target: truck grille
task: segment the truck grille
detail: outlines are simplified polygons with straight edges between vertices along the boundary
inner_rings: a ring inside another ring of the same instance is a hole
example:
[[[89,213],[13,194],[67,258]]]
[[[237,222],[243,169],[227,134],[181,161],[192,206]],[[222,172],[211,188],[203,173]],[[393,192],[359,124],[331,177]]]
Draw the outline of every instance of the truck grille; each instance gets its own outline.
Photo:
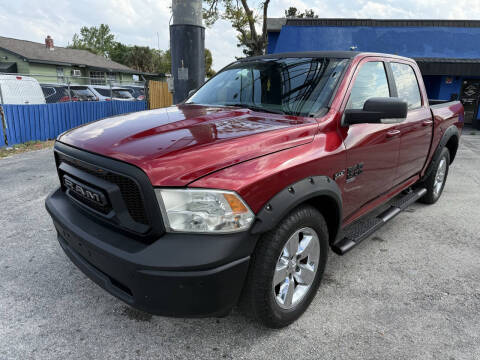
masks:
[[[94,167],[87,163],[69,157],[61,153],[57,153],[59,163],[63,162],[69,165],[106,181],[117,185],[119,189],[128,211],[131,217],[135,222],[146,225],[149,224],[140,190],[136,183],[130,178],[107,170],[100,172],[96,171]],[[106,214],[111,210],[111,205],[101,206],[78,196],[76,199],[97,211]]]
[[[83,203],[85,204],[96,211],[106,215],[107,214],[112,210],[110,209],[112,209],[110,205],[107,205],[103,206],[93,201],[91,201],[84,197],[82,197],[74,192],[71,192],[70,195],[78,201]]]

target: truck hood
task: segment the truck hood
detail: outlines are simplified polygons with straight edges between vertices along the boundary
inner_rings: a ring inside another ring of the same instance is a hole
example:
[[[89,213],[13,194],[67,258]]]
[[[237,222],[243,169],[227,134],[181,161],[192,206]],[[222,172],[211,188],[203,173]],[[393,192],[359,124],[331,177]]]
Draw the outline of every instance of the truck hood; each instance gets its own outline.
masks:
[[[142,169],[148,176],[154,186],[184,186],[207,174],[241,162],[292,147],[307,143],[312,141],[318,125],[316,119],[255,112],[249,110],[229,107],[211,107],[196,105],[181,105],[167,108],[122,115],[87,124],[69,131],[60,136],[58,140],[65,144],[132,164]]]

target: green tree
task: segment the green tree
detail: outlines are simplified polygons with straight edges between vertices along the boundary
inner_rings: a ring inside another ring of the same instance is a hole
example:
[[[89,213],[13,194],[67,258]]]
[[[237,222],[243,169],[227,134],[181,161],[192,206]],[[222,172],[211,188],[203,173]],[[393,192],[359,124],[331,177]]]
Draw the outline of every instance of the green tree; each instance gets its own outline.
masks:
[[[259,10],[253,9],[248,5],[247,0],[204,0],[205,7],[203,11],[203,16],[207,26],[213,25],[217,20],[222,19],[229,21],[234,29],[238,32],[237,38],[238,42],[237,46],[243,48],[243,53],[248,56],[260,55],[264,54],[267,43],[267,16],[270,0],[264,0],[260,2]],[[261,24],[261,31],[257,31],[257,24]]]
[[[145,72],[158,73],[156,72],[164,73],[170,71],[170,59],[169,51],[158,50],[140,46],[128,46],[118,42],[114,46],[111,52],[111,60],[112,60],[127,66],[133,69]]]
[[[83,26],[80,30],[80,34],[75,33],[72,39],[72,44],[68,46],[71,48],[88,50],[96,54],[101,55],[105,57],[109,57],[111,51],[115,44],[115,36],[111,34],[109,26],[105,24],[101,24],[97,27],[94,26],[90,27]]]
[[[212,77],[217,73],[212,69],[213,59],[212,54],[210,50],[209,49],[205,49],[205,65],[206,75],[208,78]]]
[[[171,73],[171,59],[170,50],[163,51],[142,46],[128,45],[115,41],[115,36],[110,33],[110,29],[108,25],[102,24],[97,27],[81,27],[80,34],[75,34],[72,40],[73,44],[68,47],[87,50],[93,53],[107,57],[114,61],[134,69],[142,72],[159,73]],[[215,71],[211,68],[213,61],[211,52],[206,48],[205,53],[206,73],[208,77],[214,76]]]
[[[304,13],[299,12],[297,8],[295,7],[289,7],[285,12],[285,17],[288,18],[319,18],[317,17],[319,16],[314,13],[313,9],[308,10],[308,9],[303,12]]]
[[[136,46],[136,45],[128,48],[125,64],[131,68],[141,71],[146,72],[156,72],[155,66],[156,60],[155,58],[159,55],[153,50],[148,47]]]
[[[171,55],[170,50],[168,50],[164,51],[160,50],[160,54],[161,54],[159,61],[159,72],[166,74],[167,73],[171,73]]]
[[[127,62],[127,57],[130,47],[126,45],[116,41],[110,50],[109,55],[110,53],[110,59],[121,64],[126,64]]]
[[[318,18],[319,16],[314,13],[313,9],[308,10],[307,8],[304,13],[304,18]]]

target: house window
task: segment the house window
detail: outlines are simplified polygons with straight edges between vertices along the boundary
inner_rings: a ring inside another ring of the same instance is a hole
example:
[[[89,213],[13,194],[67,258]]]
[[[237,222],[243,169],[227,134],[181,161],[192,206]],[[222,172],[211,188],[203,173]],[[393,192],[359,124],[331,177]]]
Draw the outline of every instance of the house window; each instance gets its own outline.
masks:
[[[61,83],[64,82],[65,78],[64,80],[64,68],[62,67],[58,67],[56,68],[57,78],[57,82]]]
[[[93,71],[91,71],[90,74],[90,81],[91,85],[105,85],[105,72]]]
[[[115,82],[116,82],[116,74],[112,72],[108,72],[107,75],[108,82],[112,84]]]

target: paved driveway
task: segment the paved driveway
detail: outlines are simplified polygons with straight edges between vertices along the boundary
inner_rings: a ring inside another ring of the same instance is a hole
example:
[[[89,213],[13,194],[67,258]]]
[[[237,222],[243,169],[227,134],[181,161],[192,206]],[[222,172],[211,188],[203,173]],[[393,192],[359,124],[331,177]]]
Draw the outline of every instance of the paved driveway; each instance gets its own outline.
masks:
[[[434,206],[415,204],[342,258],[331,253],[323,282],[310,308],[298,322],[283,330],[271,331],[247,320],[236,312],[223,319],[177,319],[152,316],[133,310],[101,289],[81,273],[66,257],[58,245],[52,224],[44,208],[44,198],[58,185],[51,150],[43,150],[14,156],[0,161],[0,359],[135,358],[148,359],[180,358],[309,359],[480,359],[480,135],[463,137],[458,157],[453,166],[442,199]]]

